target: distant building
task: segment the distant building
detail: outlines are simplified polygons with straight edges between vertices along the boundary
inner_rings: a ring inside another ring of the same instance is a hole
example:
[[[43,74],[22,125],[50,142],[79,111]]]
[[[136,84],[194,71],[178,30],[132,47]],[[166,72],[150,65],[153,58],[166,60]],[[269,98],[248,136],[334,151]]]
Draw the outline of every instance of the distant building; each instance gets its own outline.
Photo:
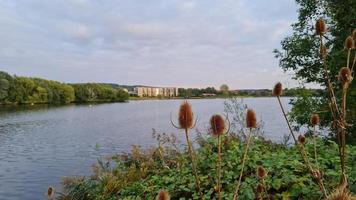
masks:
[[[205,97],[213,97],[217,95],[213,93],[212,93],[203,93],[202,96]]]
[[[134,91],[139,97],[155,97],[159,96],[166,97],[174,97],[178,96],[178,88],[174,87],[136,87],[135,86]]]

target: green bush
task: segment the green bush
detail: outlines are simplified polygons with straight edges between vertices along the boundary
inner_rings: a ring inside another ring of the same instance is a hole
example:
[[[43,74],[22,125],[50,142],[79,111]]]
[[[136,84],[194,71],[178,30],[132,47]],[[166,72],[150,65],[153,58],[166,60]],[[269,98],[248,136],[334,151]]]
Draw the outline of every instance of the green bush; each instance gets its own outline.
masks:
[[[198,195],[196,191],[188,154],[178,150],[171,145],[164,147],[160,144],[159,147],[143,151],[136,147],[128,154],[114,157],[105,163],[99,162],[92,177],[76,182],[65,183],[66,194],[60,198],[95,200],[108,199],[154,199],[161,187],[169,192],[172,199],[197,199]],[[256,175],[256,169],[260,164],[269,172],[265,180],[268,193],[274,199],[319,199],[322,195],[318,187],[312,179],[307,169],[301,160],[298,151],[294,146],[290,147],[255,138],[250,150],[242,181],[239,198],[244,199],[255,199],[255,189],[258,183]],[[238,176],[240,171],[241,157],[244,148],[243,142],[233,136],[227,136],[223,139],[222,154],[222,199],[232,199]],[[216,173],[217,143],[215,138],[202,139],[201,136],[198,141],[200,147],[196,150],[198,161],[198,170],[205,199],[215,199],[217,194],[214,188],[216,184]],[[319,139],[317,143],[318,151],[318,163],[324,173],[324,181],[326,188],[336,188],[339,178],[339,161],[337,144],[332,141]],[[349,183],[351,191],[355,192],[356,174],[355,164],[356,152],[356,146],[347,146],[347,172],[349,176]],[[313,146],[307,142],[306,149],[312,156]],[[309,155],[311,163],[317,163]]]

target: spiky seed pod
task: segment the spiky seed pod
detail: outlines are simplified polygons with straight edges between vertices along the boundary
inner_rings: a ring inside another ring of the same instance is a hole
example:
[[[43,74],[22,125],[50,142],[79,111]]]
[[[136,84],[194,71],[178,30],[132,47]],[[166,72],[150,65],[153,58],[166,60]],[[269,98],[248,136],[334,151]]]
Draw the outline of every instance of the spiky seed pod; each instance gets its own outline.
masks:
[[[355,196],[343,189],[337,188],[339,189],[334,190],[328,197],[327,200],[356,200],[356,196]]]
[[[221,115],[215,114],[217,115],[213,115],[210,120],[211,132],[213,136],[217,137],[218,136],[222,136],[220,135],[224,134],[225,127],[225,123],[224,120]]]
[[[168,192],[164,190],[160,190],[156,198],[156,200],[170,200],[170,196]]]
[[[314,126],[319,125],[320,121],[319,115],[317,114],[312,114],[310,120],[311,125]]]
[[[246,118],[246,122],[247,128],[256,128],[257,126],[257,121],[255,111],[251,109],[248,109],[247,111]]]
[[[179,124],[180,128],[184,129],[188,129],[192,128],[193,124],[193,114],[191,106],[187,101],[185,101],[181,104],[179,112]]]
[[[345,41],[345,48],[349,50],[355,48],[354,41],[352,36],[348,36]]]
[[[298,136],[298,142],[301,144],[305,144],[306,140],[305,136],[301,134],[301,135]]]
[[[322,173],[318,170],[313,170],[311,173],[312,176],[315,180],[320,181],[323,177]]]
[[[322,58],[326,57],[327,53],[327,49],[325,45],[321,45],[320,48],[320,52],[321,58]]]
[[[352,35],[353,39],[356,40],[356,29],[354,29]]]
[[[351,70],[347,67],[344,67],[340,69],[339,74],[339,79],[343,84],[351,82],[352,80]]]
[[[258,178],[262,178],[261,179],[267,176],[267,172],[263,166],[258,166],[257,170],[257,174]]]
[[[316,33],[319,35],[324,35],[324,34],[326,31],[326,26],[324,20],[321,18],[317,20],[315,25],[316,31]]]
[[[276,83],[274,87],[272,92],[273,96],[281,96],[282,95],[283,87],[281,83],[279,82],[277,83]]]
[[[256,190],[258,194],[260,194],[264,192],[264,186],[262,184],[258,184]]]
[[[53,187],[50,186],[49,188],[48,186],[47,195],[49,199],[53,198],[54,195],[54,191]]]

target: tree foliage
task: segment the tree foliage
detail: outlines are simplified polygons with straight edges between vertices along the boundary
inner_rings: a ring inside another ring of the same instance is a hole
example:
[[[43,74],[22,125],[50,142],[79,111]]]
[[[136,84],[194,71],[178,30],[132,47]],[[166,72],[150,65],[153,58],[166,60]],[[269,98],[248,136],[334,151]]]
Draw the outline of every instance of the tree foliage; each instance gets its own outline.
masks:
[[[291,114],[295,116],[298,111],[298,118],[292,118],[301,125],[308,124],[308,120],[300,116],[310,116],[311,111],[318,112],[324,122],[327,121],[331,122],[331,115],[329,111],[326,86],[323,76],[323,69],[320,54],[320,41],[316,35],[314,25],[316,20],[321,17],[324,18],[327,24],[326,45],[328,53],[327,61],[330,72],[331,81],[334,87],[340,89],[340,85],[336,77],[340,68],[346,66],[347,54],[344,48],[344,41],[352,32],[356,26],[356,1],[352,0],[339,1],[335,0],[295,0],[299,7],[299,12],[298,21],[292,25],[293,29],[293,34],[282,40],[281,45],[281,50],[275,50],[274,52],[279,61],[280,67],[286,71],[295,71],[294,79],[299,80],[302,84],[307,83],[314,83],[326,89],[316,96],[300,96],[298,99],[291,102],[294,106]],[[356,83],[354,81],[350,88],[350,94],[348,99],[349,117],[349,123],[356,124]],[[356,126],[352,126],[347,132],[356,134]],[[341,99],[341,94],[337,92],[338,101]],[[311,105],[313,109],[303,109]],[[312,101],[315,103],[309,105],[306,103]],[[352,55],[355,55],[355,50],[353,50]],[[326,126],[330,126],[330,124],[323,124]],[[351,56],[351,63],[354,57]]]
[[[12,76],[5,72],[0,72],[0,104],[35,104],[39,103],[60,104],[65,104],[73,102],[77,102],[81,103],[85,102],[108,101],[112,102],[115,101],[126,101],[128,98],[128,93],[120,88],[114,88],[110,85],[104,84],[89,83],[85,84],[67,84],[39,78],[33,78]]]

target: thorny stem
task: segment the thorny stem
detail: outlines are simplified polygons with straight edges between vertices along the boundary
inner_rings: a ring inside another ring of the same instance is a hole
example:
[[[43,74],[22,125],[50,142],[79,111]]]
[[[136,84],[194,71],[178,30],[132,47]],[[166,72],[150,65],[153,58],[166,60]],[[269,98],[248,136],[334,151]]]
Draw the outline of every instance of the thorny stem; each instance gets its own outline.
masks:
[[[237,200],[238,196],[238,194],[240,187],[243,173],[245,164],[245,162],[247,159],[247,155],[249,147],[251,142],[252,128],[250,128],[249,136],[248,136],[246,145],[243,157],[241,170],[240,171],[239,179],[235,190],[233,200]]]
[[[351,69],[351,73],[353,77],[353,69],[355,65],[356,61],[356,51],[355,53],[352,66]]]
[[[220,135],[218,135],[218,199],[221,200],[221,144]]]
[[[351,49],[348,49],[347,62],[347,68],[349,68],[350,58]]]
[[[345,149],[346,143],[345,139],[346,129],[346,103],[347,97],[348,83],[345,83],[343,87],[342,105],[342,109],[341,130],[342,133],[341,138],[341,153],[340,151],[341,157],[341,166],[342,176],[346,175],[345,174]],[[345,177],[341,177],[342,179]]]
[[[304,162],[307,166],[311,174],[312,173],[315,171],[310,164],[306,153],[303,145],[298,143],[298,142],[291,127],[290,123],[287,117],[286,113],[282,104],[279,96],[277,96],[278,101],[284,117],[286,121],[291,134],[292,135],[298,150]],[[320,179],[315,179],[320,188],[320,189],[323,194],[326,199],[327,197],[327,193],[322,180]]]
[[[294,140],[296,145],[298,145],[298,143],[293,131],[287,117],[286,113],[282,104],[279,96],[277,96],[278,101],[284,117],[287,123],[289,129]]]
[[[262,183],[264,190],[264,192],[268,200],[269,200],[269,198],[266,185],[263,177],[262,179]],[[262,199],[263,199],[263,198],[262,197]]]
[[[342,172],[341,171],[341,175],[340,184],[346,177],[344,172],[344,168],[345,148],[345,127],[344,118],[342,115],[345,113],[340,113],[336,100],[333,88],[331,84],[327,69],[326,59],[326,55],[322,55],[323,66],[324,70],[325,81],[326,81],[329,92],[331,104],[331,111],[334,119],[334,123],[336,123],[337,127],[337,134],[339,150],[340,164]],[[323,44],[323,40],[321,35],[320,37],[320,48],[322,48]],[[347,65],[349,65],[349,52],[348,54],[348,58]],[[355,64],[355,59],[354,62]]]
[[[323,66],[325,79],[326,83],[328,89],[331,102],[333,107],[334,107],[333,109],[339,116],[339,110],[337,104],[336,99],[332,85],[330,79],[327,68],[326,59],[326,55],[322,55]],[[322,36],[320,36],[320,48],[322,48],[323,44]],[[334,120],[336,120],[335,118]]]
[[[185,129],[186,140],[188,145],[188,150],[191,158],[193,171],[195,177],[196,185],[197,190],[199,194],[201,200],[203,199],[203,196],[201,192],[199,177],[198,177],[196,164],[195,161],[193,154],[192,144],[191,143],[189,139],[188,133],[188,129]]]
[[[313,129],[313,136],[314,150],[314,158],[317,166],[318,166],[317,153],[317,149],[316,144],[317,146],[316,141],[316,127],[314,124]]]

